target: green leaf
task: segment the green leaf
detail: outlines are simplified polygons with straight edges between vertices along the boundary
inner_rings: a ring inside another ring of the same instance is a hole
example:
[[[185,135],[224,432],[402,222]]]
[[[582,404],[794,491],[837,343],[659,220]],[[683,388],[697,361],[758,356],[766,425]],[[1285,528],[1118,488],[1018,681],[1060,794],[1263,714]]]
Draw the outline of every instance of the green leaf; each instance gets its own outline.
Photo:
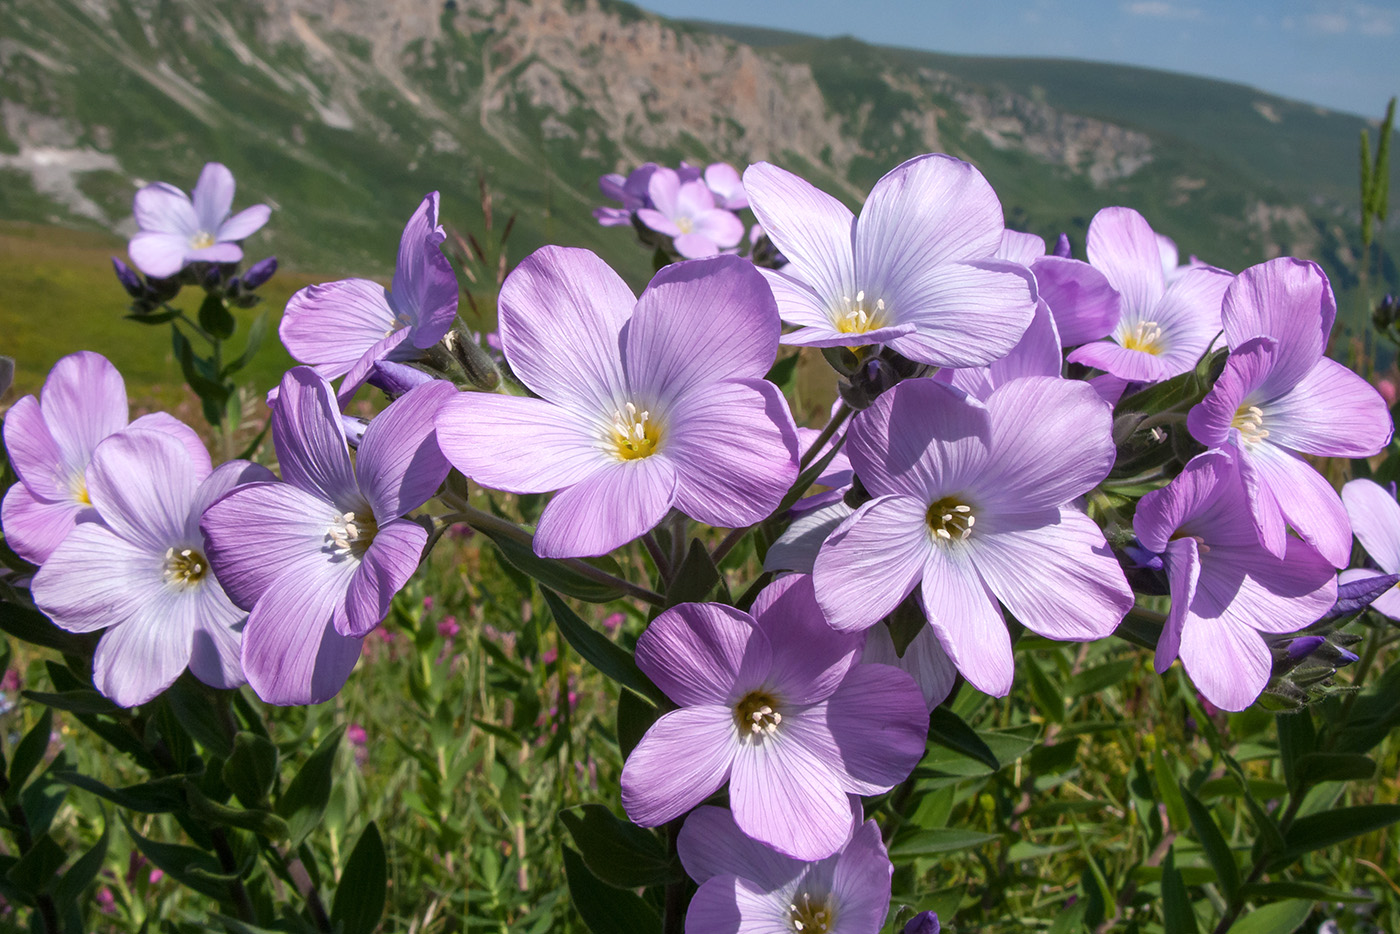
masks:
[[[221,712],[218,705],[226,702],[190,675],[186,674],[175,681],[163,696],[181,727],[207,750],[218,758],[227,758],[232,751],[232,716],[225,711]]]
[[[23,737],[18,744],[12,758],[8,777],[9,789],[7,797],[13,800],[18,794],[31,774],[41,763],[49,745],[53,726],[53,710],[46,707],[37,722]]]
[[[928,624],[915,592],[902,600],[883,622],[888,628],[897,655],[902,659],[908,647],[919,634]]]
[[[560,811],[558,815],[570,834],[590,872],[605,883],[624,889],[632,889],[675,882],[683,878],[680,868],[668,856],[664,845],[654,833],[618,818],[606,807],[600,804],[587,804]]]
[[[773,515],[780,515],[799,500],[823,473],[842,448],[844,441],[844,435],[840,435],[836,441],[829,446],[824,454],[802,472],[774,511]]]
[[[6,876],[9,882],[24,892],[33,895],[43,894],[51,887],[56,873],[66,859],[66,851],[46,833],[36,839],[32,845],[9,870]]]
[[[286,934],[282,931],[253,925],[225,915],[214,913],[210,916],[219,922],[229,934]]]
[[[1175,866],[1174,847],[1169,849],[1162,869],[1161,886],[1165,934],[1197,934],[1198,926],[1192,903],[1180,873]]]
[[[605,884],[590,872],[582,857],[569,847],[563,847],[563,860],[571,900],[578,913],[593,934],[660,934],[662,928],[660,916],[640,897],[632,892]]]
[[[632,655],[624,649],[593,629],[572,611],[556,593],[542,587],[541,591],[561,633],[579,655],[607,677],[664,706],[669,706],[669,700],[638,668]]]
[[[964,721],[948,708],[939,706],[930,715],[929,740],[941,746],[984,764],[993,771],[999,770],[1001,765],[997,758],[985,741]]]
[[[1173,828],[1181,831],[1185,829],[1189,821],[1189,816],[1182,795],[1176,772],[1168,763],[1161,751],[1157,749],[1152,752],[1152,773],[1154,784],[1158,791],[1159,798],[1166,807],[1169,820]]]
[[[1088,905],[1086,899],[1078,899],[1074,904],[1066,906],[1056,913],[1055,920],[1046,934],[1082,934],[1085,929],[1085,916],[1088,909]]]
[[[597,582],[581,575],[558,562],[538,557],[530,547],[498,531],[490,529],[478,529],[495,543],[501,555],[510,566],[537,581],[547,588],[587,602],[606,603],[621,597],[623,592],[609,585]]]
[[[721,576],[705,544],[698,539],[692,539],[688,552],[665,595],[667,607],[671,607],[686,602],[704,601],[721,581]]]
[[[250,328],[244,349],[240,355],[225,366],[220,374],[222,378],[242,370],[249,363],[259,350],[266,334],[270,311],[265,310],[255,318]]]
[[[800,353],[793,353],[788,356],[777,359],[764,378],[775,384],[786,393],[791,391],[794,387],[794,378],[800,357]]]
[[[227,400],[228,392],[224,385],[209,378],[200,371],[199,364],[204,362],[195,358],[192,345],[178,327],[172,325],[172,348],[186,381],[199,397],[203,400],[221,405]]]
[[[1376,762],[1367,756],[1347,753],[1326,753],[1312,752],[1299,758],[1296,765],[1296,772],[1299,784],[1303,787],[1326,781],[1364,780],[1374,778],[1376,773]]]
[[[231,875],[223,873],[215,858],[203,851],[186,845],[163,843],[149,839],[137,833],[123,814],[121,819],[129,835],[140,851],[150,862],[180,883],[208,897],[224,902],[230,899],[229,882],[237,878],[236,874]]]
[[[51,693],[25,690],[21,693],[24,698],[43,705],[57,709],[76,713],[95,714],[112,714],[120,710],[112,702],[94,690],[79,689],[70,691]]]
[[[246,830],[270,839],[279,840],[287,837],[289,829],[286,821],[265,809],[238,809],[210,800],[191,782],[186,787],[190,812],[195,817],[205,821]]]
[[[1284,835],[1288,849],[1271,864],[1271,869],[1286,865],[1305,853],[1383,829],[1400,820],[1400,804],[1372,804],[1329,810],[1297,818]]]
[[[1044,719],[1054,723],[1063,723],[1066,712],[1063,691],[1053,683],[1032,655],[1024,653],[1018,665],[1026,674],[1032,700]]]
[[[1304,881],[1280,881],[1246,884],[1241,888],[1241,897],[1248,901],[1267,900],[1271,901],[1293,898],[1301,898],[1319,901],[1362,904],[1375,901],[1375,895],[1364,890],[1348,891],[1334,888],[1317,883]]]
[[[330,796],[334,763],[338,746],[344,732],[344,726],[338,726],[330,732],[306,761],[278,800],[275,812],[288,823],[288,848],[295,848],[319,822]]]
[[[228,310],[221,296],[210,292],[202,303],[198,312],[199,326],[210,335],[221,340],[225,340],[232,336],[236,327],[236,321]]]
[[[1122,681],[1131,673],[1137,663],[1135,659],[1130,658],[1111,662],[1083,671],[1071,678],[1065,688],[1065,695],[1076,698],[1101,691]]]
[[[153,779],[149,782],[120,788],[111,788],[94,778],[71,771],[51,773],[55,779],[66,784],[83,789],[128,810],[144,813],[168,813],[185,807],[185,776],[172,776]]]
[[[1313,905],[1312,900],[1290,900],[1256,908],[1236,921],[1229,929],[1227,934],[1293,934],[1307,919],[1311,913]]]
[[[621,754],[625,759],[641,740],[645,733],[660,716],[662,711],[655,706],[632,691],[624,689],[619,692],[616,736]]]
[[[1299,788],[1298,762],[1304,756],[1314,751],[1316,740],[1316,732],[1310,712],[1304,709],[1296,713],[1280,713],[1275,716],[1279,739],[1280,758],[1286,782],[1291,790]]]
[[[372,934],[378,927],[386,904],[388,871],[385,849],[376,824],[372,821],[365,827],[348,859],[335,894],[330,916],[333,924],[343,925],[342,934]]]
[[[53,649],[66,654],[75,654],[81,652],[85,641],[57,628],[43,613],[11,602],[0,602],[0,630],[25,642],[42,647]]]
[[[277,774],[278,754],[276,746],[267,738],[247,731],[240,731],[234,738],[232,750],[222,769],[222,780],[246,807],[256,807],[262,804],[271,792]]]
[[[1000,839],[1000,835],[980,832],[958,828],[941,828],[930,830],[924,830],[897,837],[889,849],[891,859],[908,859],[974,848]]]
[[[1240,885],[1238,866],[1226,840],[1217,826],[1209,811],[1183,784],[1180,791],[1197,839],[1201,844],[1207,858],[1216,874],[1217,880],[1226,899],[1232,903],[1236,900]]]
[[[67,870],[54,888],[55,899],[60,903],[78,901],[86,889],[96,878],[102,867],[108,847],[110,825],[104,822],[104,830],[98,841]]]

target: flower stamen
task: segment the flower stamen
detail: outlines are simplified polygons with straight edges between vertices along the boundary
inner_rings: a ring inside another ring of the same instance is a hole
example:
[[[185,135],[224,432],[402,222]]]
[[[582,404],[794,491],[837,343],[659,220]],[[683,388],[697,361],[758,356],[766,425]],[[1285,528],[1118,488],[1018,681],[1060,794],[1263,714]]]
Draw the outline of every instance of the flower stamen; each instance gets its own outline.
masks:
[[[1125,349],[1136,350],[1154,355],[1160,355],[1164,350],[1163,341],[1164,331],[1156,321],[1142,321],[1137,324],[1133,331],[1124,333],[1121,338],[1121,344]]]
[[[836,912],[829,896],[813,900],[811,894],[805,891],[789,905],[789,921],[795,934],[830,934],[834,929]]]
[[[331,545],[330,551],[337,556],[351,556],[359,558],[365,554],[378,530],[377,525],[371,512],[362,517],[352,511],[348,511],[335,517],[328,528],[326,535]]]
[[[1257,404],[1239,407],[1232,420],[1231,426],[1238,430],[1243,441],[1250,446],[1256,445],[1264,440],[1269,436],[1270,432],[1262,427],[1263,423],[1263,411]]]
[[[832,310],[832,322],[839,332],[857,334],[864,333],[885,326],[887,315],[884,299],[878,299],[871,303],[867,302],[864,289],[857,292],[854,302],[848,295],[842,298],[842,304]]]
[[[662,434],[659,422],[646,410],[639,410],[633,402],[627,402],[624,408],[615,412],[612,427],[612,442],[615,454],[619,460],[632,460],[647,457],[656,452]]]
[[[190,237],[189,244],[191,248],[197,250],[209,248],[215,245],[216,241],[213,235],[205,231],[200,231]]]
[[[735,722],[739,729],[741,736],[757,740],[776,733],[783,719],[778,709],[779,701],[765,691],[751,691],[741,699],[734,709]]]
[[[208,562],[204,555],[198,551],[190,548],[184,548],[178,551],[173,547],[169,547],[165,553],[162,574],[164,581],[173,587],[186,588],[198,583],[208,571]]]
[[[926,515],[926,521],[936,541],[947,542],[966,540],[972,533],[976,520],[972,507],[962,502],[958,498],[949,496],[930,505]]]

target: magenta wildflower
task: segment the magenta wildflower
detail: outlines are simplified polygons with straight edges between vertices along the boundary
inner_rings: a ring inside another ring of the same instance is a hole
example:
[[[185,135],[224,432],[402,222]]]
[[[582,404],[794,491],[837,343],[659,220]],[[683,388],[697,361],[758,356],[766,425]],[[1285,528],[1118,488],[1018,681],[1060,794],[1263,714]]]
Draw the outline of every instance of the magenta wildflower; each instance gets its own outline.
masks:
[[[1341,497],[1356,537],[1380,571],[1369,568],[1344,570],[1338,580],[1343,584],[1366,578],[1400,573],[1400,505],[1393,494],[1373,481],[1366,479],[1357,479],[1346,483],[1341,492]],[[1400,620],[1400,584],[1375,599],[1370,606],[1392,619]]]
[[[704,258],[737,246],[745,234],[744,225],[733,212],[716,207],[713,193],[702,179],[683,181],[676,171],[668,168],[657,168],[649,178],[648,193],[652,206],[639,208],[636,213],[639,220],[649,228],[672,238],[677,253],[686,258]]]
[[[1263,549],[1238,470],[1225,453],[1208,452],[1194,457],[1168,487],[1145,494],[1136,510],[1133,527],[1143,547],[1161,556],[1171,587],[1171,609],[1156,651],[1155,668],[1164,673],[1178,655],[1198,690],[1218,708],[1235,712],[1250,705],[1266,687],[1272,668],[1272,653],[1262,634],[1292,633],[1315,621],[1335,603],[1337,590],[1335,572],[1325,559],[1299,539],[1289,537],[1281,559]]]
[[[687,909],[685,934],[873,934],[880,930],[889,908],[893,867],[881,838],[880,829],[873,820],[861,823],[841,849],[818,861],[805,862],[782,855],[747,837],[729,811],[708,805],[692,813],[679,833],[678,849],[683,867],[699,886]]]
[[[779,322],[771,293],[751,264],[731,256],[671,265],[659,272],[638,300],[609,266],[588,251],[546,246],[525,259],[506,280],[499,299],[502,342],[513,373],[539,398],[465,392],[447,403],[439,419],[438,437],[445,455],[465,474],[485,486],[517,493],[560,491],[543,510],[535,537],[535,550],[544,557],[600,555],[645,534],[673,507],[710,526],[741,527],[763,519],[776,507],[797,474],[797,436],[786,402],[776,386],[762,379],[777,354]]]
[[[1036,298],[1034,282],[1026,267],[996,257],[1004,229],[1001,206],[990,185],[973,166],[945,155],[925,155],[901,164],[876,183],[857,218],[839,201],[785,170],[764,162],[748,167],[743,180],[756,217],[789,264],[780,272],[764,269],[784,321],[798,328],[782,338],[787,343],[824,347],[881,344],[912,360],[935,365],[960,367],[987,365],[1015,346],[1031,320]]]
[[[415,359],[446,335],[456,317],[459,290],[452,266],[439,248],[447,236],[438,222],[439,193],[433,192],[426,196],[403,230],[391,290],[367,279],[349,279],[303,288],[289,300],[278,331],[283,342],[294,359],[312,366],[326,380],[346,375],[338,394],[342,405],[367,380],[378,361],[398,362]]]
[[[133,211],[140,230],[129,243],[128,252],[134,264],[146,275],[155,278],[169,278],[192,262],[237,263],[244,254],[236,242],[253,234],[265,224],[270,215],[270,207],[262,204],[251,206],[230,218],[235,189],[233,174],[224,165],[211,162],[204,166],[191,197],[164,181],[147,185],[135,195]]]
[[[1366,381],[1323,353],[1337,311],[1327,277],[1315,263],[1284,257],[1246,269],[1231,285],[1224,297],[1224,332],[1231,351],[1223,372],[1205,399],[1188,413],[1187,425],[1193,437],[1209,447],[1228,449],[1239,464],[1255,521],[1261,530],[1263,544],[1276,556],[1283,557],[1288,524],[1337,568],[1344,567],[1350,558],[1351,528],[1343,503],[1331,485],[1299,455],[1365,457],[1378,453],[1388,444],[1394,427],[1382,397]]]
[[[209,507],[202,526],[209,543],[208,557],[233,602],[251,612],[244,634],[242,661],[249,683],[264,701],[285,705],[323,702],[339,691],[359,657],[363,638],[386,616],[391,599],[416,570],[429,533],[421,523],[403,517],[433,496],[449,470],[434,439],[433,420],[443,400],[455,391],[449,383],[437,382],[415,389],[389,406],[367,428],[353,467],[332,388],[309,368],[295,367],[284,375],[272,416],[272,434],[284,482],[257,483],[236,490]]]
[[[1232,278],[1228,272],[1207,266],[1186,270],[1168,282],[1156,234],[1138,212],[1126,207],[1108,207],[1098,212],[1090,223],[1086,246],[1089,262],[1102,273],[1121,297],[1121,314],[1108,340],[1088,342],[1071,353],[1068,360],[1099,369],[1127,381],[1158,382],[1192,369],[1221,330],[1221,299]]]
[[[906,674],[885,666],[859,665],[862,635],[832,630],[821,615],[808,576],[784,576],[760,593],[750,614],[719,604],[682,604],[662,613],[637,641],[637,665],[681,708],[662,715],[627,758],[621,780],[623,805],[634,823],[654,827],[690,811],[727,782],[735,820],[745,834],[797,859],[822,859],[837,851],[851,837],[853,795],[872,795],[888,790],[909,774],[924,750],[928,714],[918,689]]]
[[[6,494],[0,516],[8,546],[28,562],[41,565],[78,523],[97,518],[88,492],[86,470],[94,450],[102,440],[128,426],[128,406],[124,381],[114,366],[103,356],[84,350],[60,359],[49,373],[39,399],[29,395],[18,400],[5,415],[3,431],[6,450],[19,480]],[[208,454],[195,432],[167,413],[154,413],[139,418],[129,426],[166,433],[180,441],[193,460],[208,459]]]
[[[101,693],[125,708],[147,702],[169,686],[188,667],[203,682],[225,689],[243,683],[239,660],[240,630],[247,614],[229,600],[206,559],[207,545],[198,524],[206,506],[239,485],[272,477],[268,470],[245,461],[232,461],[211,472],[210,456],[201,449],[197,458],[182,442],[164,433],[132,428],[109,437],[96,448],[86,474],[91,501],[101,520],[82,523],[59,544],[35,576],[32,587],[35,602],[61,629],[88,633],[106,628],[94,655],[94,682]]]
[[[823,546],[813,569],[817,598],[834,628],[859,631],[877,623],[919,586],[922,607],[943,648],[969,682],[982,691],[1002,697],[1010,690],[1013,674],[1012,644],[998,602],[1031,631],[1055,639],[1098,639],[1111,633],[1133,603],[1133,595],[1098,526],[1071,502],[1105,478],[1115,458],[1108,407],[1086,384],[1056,378],[1026,377],[1002,384],[982,404],[932,379],[903,381],[858,415],[848,432],[847,450],[858,477],[872,497]]]

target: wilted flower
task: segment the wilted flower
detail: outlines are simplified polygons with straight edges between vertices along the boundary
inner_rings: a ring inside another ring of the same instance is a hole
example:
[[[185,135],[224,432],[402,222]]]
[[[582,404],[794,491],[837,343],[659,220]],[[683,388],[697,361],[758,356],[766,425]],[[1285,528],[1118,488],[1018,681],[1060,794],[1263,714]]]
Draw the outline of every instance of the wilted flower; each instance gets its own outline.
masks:
[[[270,217],[270,207],[262,204],[252,206],[230,217],[235,188],[234,176],[225,165],[211,162],[204,166],[191,197],[172,185],[158,181],[140,190],[135,197],[133,210],[140,230],[129,243],[128,252],[134,264],[146,275],[156,278],[169,278],[192,262],[235,263],[242,259],[243,252],[236,242],[249,236],[261,228]]]

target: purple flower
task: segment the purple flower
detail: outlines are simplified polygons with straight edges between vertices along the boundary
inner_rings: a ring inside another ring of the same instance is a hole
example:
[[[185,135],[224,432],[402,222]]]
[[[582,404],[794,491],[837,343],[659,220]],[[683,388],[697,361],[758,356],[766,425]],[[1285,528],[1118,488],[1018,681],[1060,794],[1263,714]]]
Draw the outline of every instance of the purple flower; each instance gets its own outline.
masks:
[[[1044,300],[1038,300],[1031,323],[1018,343],[1005,356],[985,367],[943,368],[933,375],[935,379],[948,383],[975,398],[985,401],[997,387],[1012,380],[1030,376],[1060,378],[1063,365],[1061,343],[1050,307]]]
[[[745,235],[744,225],[733,212],[715,207],[714,196],[703,180],[683,181],[676,171],[668,168],[658,168],[649,176],[648,193],[652,206],[639,208],[636,213],[641,222],[654,231],[672,237],[677,253],[686,258],[701,258],[715,255],[722,250],[735,247]]]
[[[1245,270],[1229,287],[1224,299],[1224,333],[1231,352],[1222,373],[1205,399],[1188,413],[1187,425],[1192,435],[1207,447],[1228,449],[1238,462],[1263,544],[1276,556],[1283,557],[1288,524],[1338,568],[1349,563],[1352,526],[1333,486],[1299,455],[1365,457],[1379,453],[1389,442],[1393,426],[1386,405],[1378,392],[1360,377],[1323,354],[1337,309],[1326,276],[1315,263],[1284,257]]]
[[[593,216],[604,226],[627,226],[631,224],[633,214],[643,208],[652,207],[648,191],[651,175],[660,168],[657,164],[648,162],[633,170],[625,179],[620,174],[612,173],[599,177],[599,188],[603,195],[622,204],[621,208],[601,207],[594,209]]]
[[[230,218],[235,189],[233,174],[224,165],[211,162],[204,166],[191,197],[164,181],[147,185],[135,195],[133,210],[140,231],[129,242],[128,251],[134,264],[146,275],[155,278],[169,278],[192,262],[236,263],[242,259],[243,252],[236,242],[249,236],[266,224],[271,209],[265,204],[253,205]]]
[[[840,850],[816,862],[805,862],[781,855],[744,835],[729,811],[707,805],[694,811],[681,829],[677,844],[683,867],[699,886],[686,912],[686,934],[873,934],[879,930],[889,909],[893,869],[875,821],[864,821]]]
[[[749,207],[748,201],[740,175],[734,167],[726,163],[711,163],[704,171],[704,181],[712,194],[717,207],[731,211],[736,211]]]
[[[272,435],[284,482],[255,483],[234,491],[209,507],[202,526],[209,544],[208,558],[234,603],[250,611],[241,657],[248,682],[265,702],[284,705],[324,702],[339,691],[359,657],[362,639],[386,616],[392,597],[416,571],[428,534],[422,524],[402,517],[434,496],[449,469],[434,440],[433,420],[444,399],[456,392],[450,384],[439,381],[408,392],[369,424],[352,465],[338,408],[329,385],[307,367],[295,367],[284,375],[272,416]]]
[[[303,288],[289,300],[278,331],[290,354],[328,380],[346,374],[337,396],[343,405],[367,379],[377,361],[412,361],[446,335],[456,317],[459,289],[452,266],[439,248],[447,236],[438,222],[439,193],[433,192],[426,196],[403,230],[391,290],[367,279],[349,279]]]
[[[60,359],[50,371],[38,401],[32,395],[21,398],[6,413],[3,431],[8,457],[20,481],[7,492],[0,513],[7,544],[25,560],[41,565],[78,522],[95,520],[85,474],[92,452],[102,440],[128,426],[128,404],[123,378],[106,358],[85,350]],[[167,433],[180,441],[195,461],[209,456],[195,432],[166,413],[155,413],[138,418],[131,426]]]
[[[1186,270],[1168,282],[1156,235],[1141,214],[1127,207],[1108,207],[1098,212],[1090,223],[1086,247],[1090,263],[1102,273],[1121,297],[1121,314],[1108,340],[1088,342],[1070,354],[1069,361],[1091,366],[1128,381],[1158,382],[1192,369],[1221,330],[1221,299],[1232,278],[1228,272],[1207,266]]]
[[[1358,479],[1346,483],[1341,492],[1341,497],[1356,537],[1380,571],[1369,568],[1350,569],[1342,572],[1338,581],[1343,584],[1368,578],[1400,573],[1400,507],[1394,495],[1372,480]],[[1392,619],[1400,620],[1400,584],[1376,598],[1370,606]]]
[[[884,666],[858,665],[862,636],[830,629],[815,602],[809,577],[794,575],[779,579],[759,594],[750,614],[719,604],[682,604],[659,615],[637,642],[636,663],[681,709],[666,713],[651,727],[625,763],[621,781],[623,805],[631,819],[642,826],[657,826],[690,811],[727,782],[735,821],[745,834],[797,859],[825,859],[846,844],[852,829],[852,796],[883,793],[907,776],[923,753],[928,715],[919,691],[906,674]]]
[[[1178,655],[1195,685],[1210,702],[1223,710],[1238,711],[1252,704],[1267,684],[1272,668],[1272,654],[1262,634],[1290,633],[1309,625],[1331,607],[1336,597],[1336,577],[1328,561],[1299,539],[1289,537],[1281,559],[1263,549],[1238,470],[1226,453],[1208,452],[1194,457],[1168,487],[1145,494],[1137,506],[1133,527],[1144,548],[1161,555],[1170,584],[1171,609],[1156,651],[1156,671],[1165,672]]]
[[[1004,230],[1000,203],[988,183],[973,166],[945,155],[925,155],[901,164],[876,183],[857,220],[843,204],[794,175],[765,162],[750,166],[743,177],[753,211],[767,234],[790,263],[780,272],[764,270],[784,321],[798,327],[782,339],[788,343],[824,347],[883,344],[911,360],[942,366],[982,366],[1006,354],[1018,341],[1031,320],[1036,298],[1034,280],[1024,266],[995,258]]]
[[[776,507],[797,474],[797,436],[785,401],[776,387],[762,379],[777,355],[779,322],[771,293],[751,264],[732,256],[675,264],[660,271],[638,300],[609,266],[588,251],[546,246],[525,259],[507,278],[500,295],[500,333],[512,371],[538,398],[464,392],[444,407],[437,430],[444,453],[459,470],[486,486],[517,493],[560,491],[543,510],[534,541],[536,552],[545,557],[601,555],[653,529],[672,507],[714,527],[742,527],[764,518]]]
[[[817,598],[833,627],[843,630],[867,629],[894,610],[921,582],[920,603],[943,648],[969,682],[984,692],[1001,696],[1009,691],[1014,673],[1011,643],[998,601],[1029,629],[1052,639],[1098,639],[1110,634],[1133,603],[1132,593],[1098,526],[1071,503],[1105,478],[1114,461],[1109,408],[1086,384],[1056,378],[1028,377],[1004,383],[982,404],[932,379],[903,381],[854,418],[846,448],[858,477],[872,497],[824,544],[813,569]]]
[[[35,603],[61,628],[78,633],[105,629],[94,656],[94,682],[102,694],[124,708],[146,703],[170,685],[188,667],[201,681],[223,689],[243,683],[239,662],[239,631],[247,614],[230,602],[206,559],[207,546],[198,524],[206,506],[240,484],[272,477],[268,470],[245,461],[232,461],[211,472],[210,456],[201,450],[197,457],[175,437],[159,432],[133,428],[111,436],[96,447],[86,473],[90,498],[102,521],[82,523],[61,542],[35,576],[32,587]]]

